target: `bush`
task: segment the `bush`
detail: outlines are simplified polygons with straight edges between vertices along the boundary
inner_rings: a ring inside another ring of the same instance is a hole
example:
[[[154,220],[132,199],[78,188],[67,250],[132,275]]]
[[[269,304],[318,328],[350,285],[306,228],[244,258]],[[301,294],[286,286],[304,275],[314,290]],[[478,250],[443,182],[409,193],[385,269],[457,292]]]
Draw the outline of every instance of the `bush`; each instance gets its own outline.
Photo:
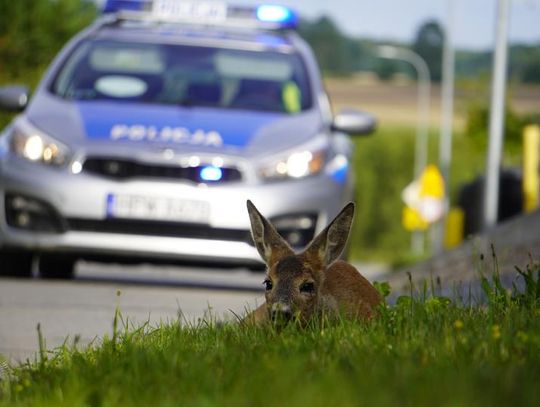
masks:
[[[24,84],[33,88],[37,85],[42,76],[44,71],[54,56],[69,39],[79,31],[92,22],[96,16],[96,9],[93,2],[82,0],[60,0],[50,1],[18,0],[16,1],[0,1],[0,85],[17,83]],[[12,113],[0,112],[0,130],[5,127],[14,116]]]
[[[486,149],[489,136],[489,121],[490,117],[488,104],[483,103],[473,103],[468,106],[466,117],[466,135],[472,139],[480,149]],[[504,124],[504,145],[505,151],[511,154],[515,154],[521,152],[522,144],[522,133],[523,127],[531,122],[531,118],[524,116],[519,116],[507,103],[506,106]]]
[[[96,17],[95,8],[92,2],[77,0],[36,1],[32,0],[0,1],[0,64],[3,68],[0,72],[0,82],[13,81],[22,81],[34,86],[41,74],[42,70],[70,37],[87,25]]]
[[[384,259],[386,261],[392,261],[409,250],[409,233],[402,228],[401,221],[401,215],[403,204],[401,197],[401,191],[413,180],[414,142],[414,128],[390,128],[382,127],[375,134],[366,138],[355,138],[356,147],[353,165],[356,178],[356,193],[357,209],[354,228],[351,238],[351,258],[358,258]]]

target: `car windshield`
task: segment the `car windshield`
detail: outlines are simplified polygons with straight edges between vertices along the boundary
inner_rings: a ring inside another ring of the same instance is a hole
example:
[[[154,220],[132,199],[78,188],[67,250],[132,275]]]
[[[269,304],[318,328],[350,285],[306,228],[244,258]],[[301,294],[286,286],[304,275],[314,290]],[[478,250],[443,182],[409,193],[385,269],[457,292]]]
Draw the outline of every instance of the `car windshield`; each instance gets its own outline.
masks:
[[[79,45],[66,61],[52,84],[52,92],[65,99],[82,100],[113,100],[121,102],[137,102],[153,104],[173,104],[183,106],[199,106],[234,109],[258,110],[293,114],[311,107],[311,96],[305,68],[300,55],[277,52],[237,50],[218,48],[163,44],[133,43],[116,41],[90,40]]]

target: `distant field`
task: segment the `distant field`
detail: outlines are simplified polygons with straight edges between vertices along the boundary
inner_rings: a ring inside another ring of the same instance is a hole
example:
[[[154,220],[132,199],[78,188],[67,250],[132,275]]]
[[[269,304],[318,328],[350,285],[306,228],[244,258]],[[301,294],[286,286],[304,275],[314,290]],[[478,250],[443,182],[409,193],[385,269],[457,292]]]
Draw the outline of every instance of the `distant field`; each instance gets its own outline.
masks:
[[[333,106],[336,112],[343,107],[355,107],[369,112],[375,115],[382,124],[402,125],[415,126],[417,121],[417,88],[416,83],[408,81],[387,83],[371,79],[361,78],[344,79],[326,78],[325,84],[332,101]],[[525,86],[509,87],[508,95],[512,107],[518,114],[540,114],[540,86]],[[455,124],[458,131],[463,129],[467,106],[473,103],[489,103],[489,89],[480,90],[474,86],[461,86],[456,89],[455,110]],[[439,85],[433,85],[431,95],[431,105],[430,124],[433,128],[439,126],[441,114],[441,89]]]

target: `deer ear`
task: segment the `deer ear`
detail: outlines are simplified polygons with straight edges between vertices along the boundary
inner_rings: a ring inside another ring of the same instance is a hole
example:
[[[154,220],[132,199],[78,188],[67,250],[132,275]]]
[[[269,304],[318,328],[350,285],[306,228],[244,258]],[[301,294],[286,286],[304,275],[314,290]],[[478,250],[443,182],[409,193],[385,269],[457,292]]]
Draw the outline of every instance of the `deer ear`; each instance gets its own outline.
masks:
[[[310,244],[304,252],[309,257],[317,259],[324,268],[339,258],[346,245],[353,220],[355,207],[353,202],[349,202],[336,217]]]
[[[290,255],[294,255],[293,251],[287,243],[278,233],[273,226],[256,208],[252,202],[248,199],[247,204],[247,209],[250,217],[252,238],[258,251],[262,258],[269,267],[276,263],[280,258]]]

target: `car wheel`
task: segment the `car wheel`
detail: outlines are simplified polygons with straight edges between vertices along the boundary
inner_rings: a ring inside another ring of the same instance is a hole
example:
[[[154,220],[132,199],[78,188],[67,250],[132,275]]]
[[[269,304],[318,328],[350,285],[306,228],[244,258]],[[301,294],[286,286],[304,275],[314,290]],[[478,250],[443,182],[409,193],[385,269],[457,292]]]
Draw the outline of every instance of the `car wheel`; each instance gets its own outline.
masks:
[[[53,254],[47,254],[45,255],[41,255],[39,261],[39,273],[42,278],[51,279],[73,279],[75,263],[77,259],[69,255]]]
[[[0,250],[0,276],[23,277],[30,277],[32,273],[33,253],[21,251],[8,251]]]

